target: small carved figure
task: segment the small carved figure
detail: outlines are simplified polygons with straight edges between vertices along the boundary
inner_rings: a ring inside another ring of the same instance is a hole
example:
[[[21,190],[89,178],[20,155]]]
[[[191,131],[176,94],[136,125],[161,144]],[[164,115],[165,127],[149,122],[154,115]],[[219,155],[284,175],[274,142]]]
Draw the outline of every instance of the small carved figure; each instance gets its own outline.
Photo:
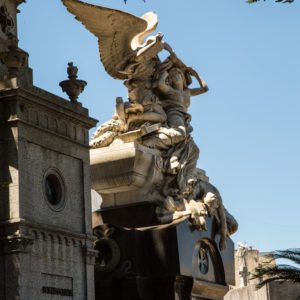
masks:
[[[189,123],[191,118],[187,111],[190,104],[190,97],[193,96],[199,95],[208,91],[208,87],[202,78],[199,82],[201,87],[197,88],[189,89],[186,81],[185,76],[182,70],[177,67],[173,67],[169,72],[165,71],[162,74],[157,85],[157,89],[163,96],[162,105],[167,115],[167,124],[171,130],[169,131],[164,128],[163,133],[170,135],[173,145],[185,139],[190,130]],[[191,69],[189,69],[190,74],[199,75]]]
[[[247,258],[249,250],[249,248],[247,244],[245,243],[239,243],[238,246],[237,255],[238,259],[239,275],[240,283],[240,287],[244,287],[248,285],[249,281],[249,276],[250,274],[248,269]]]
[[[141,125],[141,124],[146,122],[155,123],[165,123],[167,118],[166,114],[162,107],[159,99],[153,92],[151,82],[147,82],[134,80],[128,80],[124,83],[128,89],[128,93],[129,105],[126,110],[128,115],[127,122],[129,129],[135,129],[134,124],[135,122],[137,127]],[[143,106],[143,111],[132,109],[138,106]]]
[[[199,179],[197,181],[192,183],[192,187],[193,191],[190,195],[190,199],[201,201],[205,204],[209,216],[214,217],[217,221],[219,225],[220,235],[221,236],[219,246],[221,250],[226,248],[226,238],[232,234],[237,231],[238,225],[236,221],[228,212],[224,207],[222,198],[217,188],[210,183]]]
[[[116,102],[116,111],[111,120],[99,126],[93,136],[90,144],[92,148],[98,148],[107,146],[111,144],[116,136],[121,133],[123,133],[127,131],[127,127],[125,117],[126,119],[123,99],[121,97],[117,97]]]
[[[219,226],[220,239],[219,246],[220,250],[226,249],[226,238],[236,232],[238,228],[238,224],[234,218],[224,207],[222,198],[217,188],[208,182],[198,179],[196,180],[191,180],[188,182],[189,186],[185,194],[183,201],[177,201],[172,197],[169,196],[157,210],[157,215],[160,221],[164,223],[189,215],[189,219],[194,228],[201,230],[207,230],[206,225],[205,217],[208,216],[215,218]]]

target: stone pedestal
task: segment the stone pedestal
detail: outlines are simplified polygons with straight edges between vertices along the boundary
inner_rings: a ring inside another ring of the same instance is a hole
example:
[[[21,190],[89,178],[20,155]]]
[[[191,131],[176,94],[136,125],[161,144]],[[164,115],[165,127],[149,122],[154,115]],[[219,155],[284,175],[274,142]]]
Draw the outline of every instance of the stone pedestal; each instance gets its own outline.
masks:
[[[162,168],[163,170],[163,161],[161,154],[158,150],[148,148],[137,143],[133,142],[120,145],[90,150],[91,163],[92,188],[96,191],[101,194],[103,201],[102,208],[109,207],[155,201],[157,200],[157,196],[154,192],[161,183],[163,179]]]
[[[185,142],[175,144],[166,150],[159,151],[143,145],[138,140],[91,150],[91,166],[92,188],[101,195],[103,201],[100,209],[93,212],[93,229],[97,239],[94,248],[100,252],[96,260],[95,277],[96,299],[107,300],[121,299],[126,300],[163,300],[208,299],[222,299],[234,282],[234,248],[232,240],[228,236],[229,232],[227,224],[237,227],[235,220],[225,211],[220,194],[213,186],[208,183],[208,179],[203,172],[196,170],[196,160],[198,156],[198,149],[192,139],[186,139]],[[224,247],[227,238],[227,248],[221,251]]]
[[[106,300],[121,299],[127,300],[136,299],[158,300],[191,299],[222,299],[229,289],[229,285],[234,284],[234,246],[231,240],[227,240],[227,250],[220,251],[218,247],[219,237],[216,221],[212,218],[207,218],[208,231],[193,230],[190,226],[189,221],[185,218],[160,226],[155,216],[155,204],[150,202],[116,207],[104,208],[93,213],[93,222],[94,234],[98,237],[95,248],[100,252],[96,260],[95,277],[96,299]]]
[[[228,237],[226,250],[220,251],[218,247],[220,239],[217,221],[212,217],[206,217],[207,230],[194,230],[189,222],[188,217],[183,217],[168,224],[162,225],[156,215],[157,203],[161,200],[155,192],[163,181],[163,160],[160,152],[135,143],[126,143],[122,145],[108,147],[91,151],[92,188],[101,194],[103,201],[101,208],[93,213],[93,222],[94,234],[98,237],[95,248],[100,252],[96,261],[95,276],[96,299],[107,300],[120,299],[129,300],[136,299],[163,300],[203,299],[221,299],[229,290],[228,286],[234,284],[234,247],[232,242]]]

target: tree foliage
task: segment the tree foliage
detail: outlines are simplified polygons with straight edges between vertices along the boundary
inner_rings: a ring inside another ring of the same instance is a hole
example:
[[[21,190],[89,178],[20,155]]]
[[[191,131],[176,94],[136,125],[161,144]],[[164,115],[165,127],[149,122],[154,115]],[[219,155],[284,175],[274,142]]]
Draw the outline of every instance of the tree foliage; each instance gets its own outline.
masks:
[[[124,0],[125,5],[126,4],[128,0]],[[141,0],[144,2],[145,2],[145,0]]]
[[[293,0],[275,0],[275,2],[286,3],[292,3],[295,1]],[[247,3],[251,3],[249,4],[255,3],[261,1],[259,0],[247,0]],[[124,0],[125,5],[126,4],[128,0]],[[141,0],[144,1],[145,3],[145,0]],[[267,0],[262,0],[265,1]]]
[[[275,0],[275,2],[286,3],[292,3],[295,1],[293,0]],[[249,4],[255,3],[261,1],[259,0],[247,0],[247,3],[251,3]],[[267,0],[262,0],[265,1]]]
[[[255,269],[255,273],[252,275],[252,279],[259,279],[260,282],[256,286],[258,289],[270,282],[276,281],[279,282],[284,282],[288,281],[296,284],[300,284],[300,248],[297,249],[279,250],[270,253],[264,256],[267,263],[262,265]],[[294,265],[284,264],[272,264],[270,263],[277,259],[286,259],[292,262]]]

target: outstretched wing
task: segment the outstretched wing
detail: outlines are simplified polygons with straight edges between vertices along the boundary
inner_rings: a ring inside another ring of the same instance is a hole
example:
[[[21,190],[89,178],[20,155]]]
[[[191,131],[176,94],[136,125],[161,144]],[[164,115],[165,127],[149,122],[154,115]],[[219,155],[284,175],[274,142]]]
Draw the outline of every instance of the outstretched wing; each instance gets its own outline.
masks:
[[[157,22],[157,16],[153,13],[151,14],[156,17],[156,25],[153,21],[154,18],[150,18],[153,22],[149,22],[149,13],[147,14],[145,19],[137,17],[128,13],[121,11],[85,3],[78,0],[62,0],[63,3],[67,8],[70,13],[74,14],[76,19],[80,21],[84,26],[98,38],[100,54],[101,60],[106,70],[112,77],[120,79],[126,79],[126,75],[118,72],[124,70],[129,59],[135,55],[134,48],[133,50],[130,43],[134,40],[140,40],[144,38],[146,33],[148,34],[155,29]]]

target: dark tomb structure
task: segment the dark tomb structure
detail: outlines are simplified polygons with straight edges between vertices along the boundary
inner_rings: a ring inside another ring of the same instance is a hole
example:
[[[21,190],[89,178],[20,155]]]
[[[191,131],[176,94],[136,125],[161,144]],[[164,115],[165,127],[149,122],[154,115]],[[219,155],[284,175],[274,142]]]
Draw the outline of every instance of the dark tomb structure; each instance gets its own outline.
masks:
[[[221,238],[220,227],[217,218],[210,215],[204,217],[206,230],[196,230],[189,215],[181,217],[163,224],[157,215],[158,201],[138,201],[120,205],[116,204],[115,199],[140,199],[134,197],[141,194],[141,189],[126,185],[122,187],[123,192],[102,194],[103,200],[102,207],[93,213],[93,225],[94,235],[98,237],[94,248],[99,251],[95,267],[95,279],[96,299],[110,300],[115,299],[193,299],[222,299],[229,289],[229,285],[234,285],[234,245],[230,238],[226,237],[226,249],[220,250]],[[127,178],[137,176],[133,170],[136,158],[129,164],[120,153],[120,146],[110,147],[115,158],[112,164],[116,166],[109,171],[105,165],[110,165],[102,152],[103,162],[99,161],[99,151],[106,151],[106,149],[91,150],[92,187],[96,189],[100,186],[106,191],[111,190],[107,187],[116,183],[120,187],[123,179],[127,185]],[[146,172],[144,180],[152,180],[150,175],[156,172]],[[236,225],[233,219],[228,221],[228,227]],[[149,163],[150,168],[156,168],[155,164]],[[131,143],[131,147],[136,148],[141,147]],[[202,180],[208,180],[203,174]],[[149,155],[144,151],[142,155]],[[140,155],[138,150],[135,155]],[[115,178],[110,176],[115,173]],[[123,175],[118,171],[122,170]]]
[[[118,221],[121,210],[129,220],[133,217],[128,212],[133,208],[129,206],[110,210],[102,210],[94,213],[94,234],[98,237],[95,247],[100,252],[96,261],[95,276],[96,299],[191,299],[191,295],[196,299],[221,299],[228,290],[228,285],[234,285],[234,269],[233,244],[229,239],[226,250],[220,252],[218,248],[219,235],[216,222],[212,218],[207,219],[208,231],[196,231],[192,229],[187,218],[164,225],[155,225],[144,227],[139,226],[128,228]],[[102,224],[97,226],[97,221],[106,219],[111,221],[114,225]],[[152,211],[150,205],[141,205],[145,211]]]

